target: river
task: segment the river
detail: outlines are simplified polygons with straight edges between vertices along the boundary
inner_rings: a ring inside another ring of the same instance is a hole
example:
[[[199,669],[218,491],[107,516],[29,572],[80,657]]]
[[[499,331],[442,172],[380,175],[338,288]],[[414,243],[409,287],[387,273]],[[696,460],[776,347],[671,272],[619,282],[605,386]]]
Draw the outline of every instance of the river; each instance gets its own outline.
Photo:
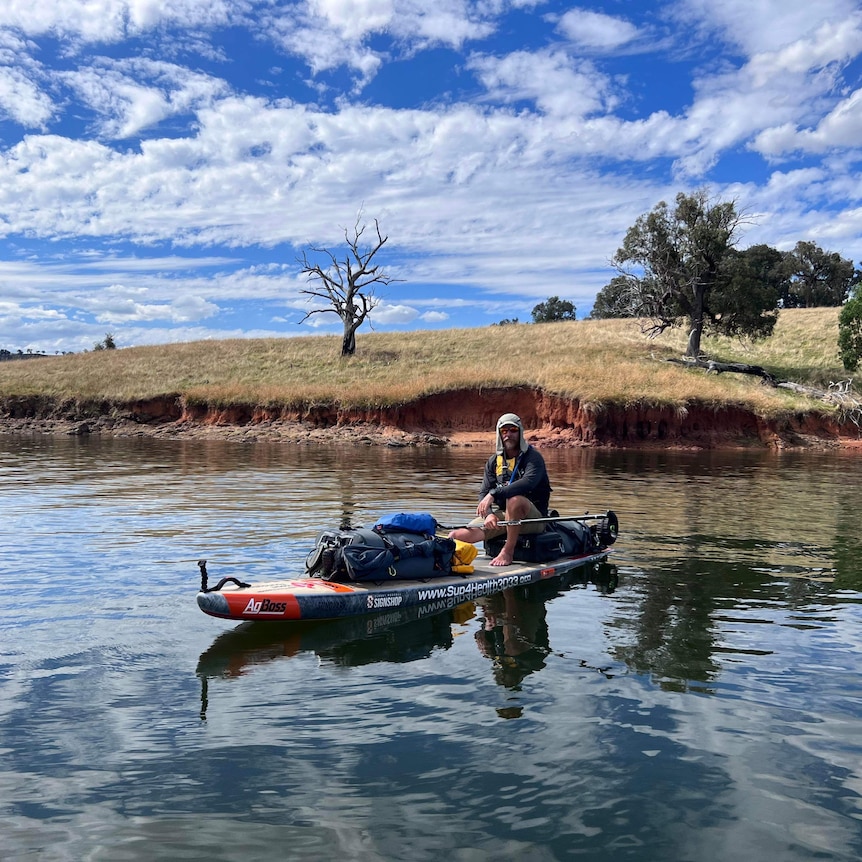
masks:
[[[460,523],[472,513],[484,450],[430,450],[0,435],[0,858],[7,860],[243,860],[628,860],[674,862],[859,860],[862,849],[862,457],[836,453],[756,452],[650,453],[545,450],[558,509],[568,514],[615,509],[621,534],[608,563],[584,570],[565,589],[514,591],[417,620],[390,613],[360,621],[300,626],[235,625],[205,616],[197,609],[198,558],[207,558],[212,578],[230,574],[256,580],[299,571],[318,531],[346,521],[369,524],[386,511],[430,510],[442,523]]]

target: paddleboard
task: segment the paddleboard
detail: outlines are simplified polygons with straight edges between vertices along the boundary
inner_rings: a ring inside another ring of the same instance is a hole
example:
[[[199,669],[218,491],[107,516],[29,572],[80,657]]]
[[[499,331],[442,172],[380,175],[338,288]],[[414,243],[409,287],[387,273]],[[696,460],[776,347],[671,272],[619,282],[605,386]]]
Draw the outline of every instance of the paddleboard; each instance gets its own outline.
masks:
[[[218,584],[217,588],[200,590],[196,601],[204,613],[221,619],[257,621],[272,620],[286,621],[336,619],[420,606],[442,610],[480,597],[558,577],[585,564],[604,559],[611,553],[607,548],[591,553],[539,563],[515,563],[505,567],[491,567],[489,558],[479,557],[473,561],[474,573],[467,575],[456,574],[424,581],[406,581],[348,583],[334,582],[312,577],[270,581],[251,585],[240,585],[234,581]],[[206,582],[205,560],[199,564]]]

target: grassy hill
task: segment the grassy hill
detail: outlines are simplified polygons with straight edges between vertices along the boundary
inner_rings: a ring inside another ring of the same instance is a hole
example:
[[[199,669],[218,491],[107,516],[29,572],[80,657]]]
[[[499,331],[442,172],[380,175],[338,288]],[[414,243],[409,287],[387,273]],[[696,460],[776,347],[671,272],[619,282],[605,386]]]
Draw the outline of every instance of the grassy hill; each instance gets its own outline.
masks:
[[[323,404],[355,408],[400,406],[432,393],[491,388],[530,387],[588,404],[684,408],[693,401],[712,406],[732,404],[769,418],[811,408],[826,411],[832,408],[791,392],[762,385],[757,377],[734,374],[708,374],[663,361],[683,355],[686,332],[675,331],[650,341],[632,320],[604,320],[400,333],[371,333],[359,335],[355,357],[340,358],[340,336],[315,336],[267,339],[210,341],[88,352],[24,362],[0,362],[0,405],[31,398],[43,403],[122,404],[168,396],[201,407],[258,406],[303,408]],[[755,344],[722,338],[705,338],[701,347],[712,359],[761,365],[780,379],[822,388],[848,377],[837,358],[837,308],[819,308],[782,311],[773,338]]]

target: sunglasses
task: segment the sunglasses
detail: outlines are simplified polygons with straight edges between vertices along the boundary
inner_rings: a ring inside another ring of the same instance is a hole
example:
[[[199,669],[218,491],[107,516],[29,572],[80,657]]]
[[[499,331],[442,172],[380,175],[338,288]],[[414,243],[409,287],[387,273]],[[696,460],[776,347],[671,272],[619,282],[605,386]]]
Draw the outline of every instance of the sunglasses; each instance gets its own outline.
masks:
[[[515,426],[507,425],[500,428],[501,433],[516,433],[520,430]]]

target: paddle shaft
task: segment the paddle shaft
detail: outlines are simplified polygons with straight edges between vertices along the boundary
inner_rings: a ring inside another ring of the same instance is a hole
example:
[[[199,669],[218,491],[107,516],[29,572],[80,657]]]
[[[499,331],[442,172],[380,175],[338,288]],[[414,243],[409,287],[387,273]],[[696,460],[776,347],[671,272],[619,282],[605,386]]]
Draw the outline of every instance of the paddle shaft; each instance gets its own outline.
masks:
[[[518,526],[526,524],[539,523],[546,523],[575,520],[579,521],[601,519],[607,517],[607,513],[593,515],[587,514],[580,516],[557,516],[531,519],[511,520],[502,520],[498,521],[498,526]],[[453,527],[446,527],[441,525],[442,528],[450,530],[467,528],[471,526],[470,523]]]

